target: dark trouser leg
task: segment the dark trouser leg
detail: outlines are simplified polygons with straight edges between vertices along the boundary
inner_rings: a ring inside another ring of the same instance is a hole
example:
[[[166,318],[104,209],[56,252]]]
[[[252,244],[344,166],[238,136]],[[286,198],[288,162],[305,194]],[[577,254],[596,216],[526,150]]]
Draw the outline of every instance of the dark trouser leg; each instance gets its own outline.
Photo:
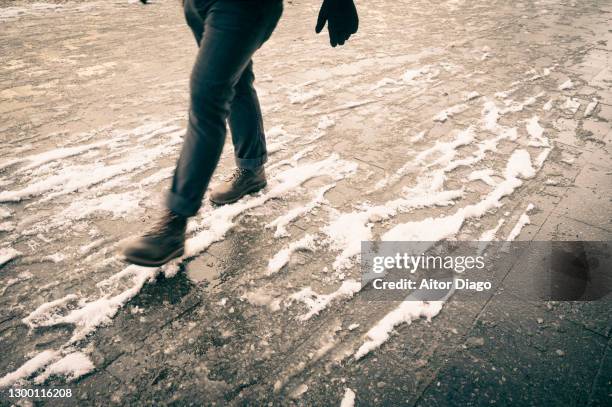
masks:
[[[241,77],[235,88],[235,96],[232,102],[229,121],[235,153],[235,159],[238,167],[252,170],[264,164],[267,160],[266,142],[265,138],[263,120],[259,103],[256,91],[253,86],[254,78],[252,60],[243,72]]]
[[[198,0],[185,0],[185,11],[189,25],[193,28],[197,40],[199,36],[194,27],[203,26],[198,55],[192,72],[190,84],[191,96],[188,127],[169,193],[166,202],[168,209],[183,216],[194,216],[199,209],[205,190],[217,165],[225,142],[226,130],[225,122],[230,114],[230,107],[236,93],[235,89],[247,68],[255,51],[268,39],[275,27],[282,12],[282,2],[278,0],[255,2]],[[258,131],[256,127],[250,134]],[[257,123],[261,123],[260,114]]]

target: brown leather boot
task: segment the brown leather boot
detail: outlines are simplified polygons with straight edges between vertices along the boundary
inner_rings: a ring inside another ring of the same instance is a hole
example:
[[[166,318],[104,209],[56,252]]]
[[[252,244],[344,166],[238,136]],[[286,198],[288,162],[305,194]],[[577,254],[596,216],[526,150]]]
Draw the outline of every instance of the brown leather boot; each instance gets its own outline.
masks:
[[[255,170],[250,170],[242,168],[237,168],[231,176],[224,182],[214,188],[210,194],[210,200],[215,204],[222,205],[236,202],[245,195],[257,192],[264,188],[267,184],[264,167],[262,166]]]
[[[164,213],[151,229],[140,237],[133,240],[124,246],[123,251],[124,260],[130,263],[148,267],[157,267],[162,265],[175,258],[182,256],[184,252],[185,230],[186,230],[187,218],[167,210]]]

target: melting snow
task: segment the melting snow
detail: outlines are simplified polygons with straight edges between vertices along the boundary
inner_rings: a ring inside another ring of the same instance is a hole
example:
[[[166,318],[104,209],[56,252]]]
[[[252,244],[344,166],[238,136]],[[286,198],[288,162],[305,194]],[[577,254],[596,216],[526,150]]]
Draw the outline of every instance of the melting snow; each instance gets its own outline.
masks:
[[[516,224],[512,230],[509,234],[506,240],[510,242],[515,240],[520,234],[522,230],[526,225],[530,224],[530,219],[528,215],[529,212],[534,209],[534,205],[530,203],[527,207],[525,211],[520,217]]]
[[[286,228],[294,220],[312,211],[319,206],[325,201],[324,194],[336,185],[334,182],[334,184],[330,184],[321,188],[315,193],[315,197],[305,205],[296,207],[292,209],[283,215],[280,216],[265,226],[267,228],[277,227],[273,237],[280,237],[289,236],[289,233]]]
[[[463,112],[469,108],[466,104],[459,104],[454,106],[453,106],[440,112],[433,118],[434,121],[443,122],[444,122],[455,115]]]
[[[298,91],[294,92],[289,95],[289,100],[291,104],[302,104],[315,99],[324,94],[322,90],[311,90],[313,91],[302,92]]]
[[[540,125],[538,116],[535,116],[527,121],[526,128],[528,133],[530,137],[529,146],[536,147],[550,147],[550,143],[546,137],[543,137],[544,129]]]
[[[505,172],[505,180],[501,182],[481,201],[475,204],[459,209],[455,214],[437,218],[429,218],[419,221],[415,221],[397,225],[382,236],[382,241],[437,241],[454,236],[460,229],[466,219],[482,217],[487,211],[502,206],[500,199],[513,193],[523,183],[519,177],[532,178],[536,173],[531,164],[529,153],[524,150],[516,150],[509,159]]]
[[[345,393],[342,400],[340,404],[340,407],[354,407],[355,399],[356,395],[355,394],[350,388],[346,388]]]
[[[468,181],[473,181],[480,180],[486,183],[487,185],[495,187],[498,183],[491,177],[494,175],[495,171],[491,169],[483,169],[481,170],[477,170],[472,172],[468,177]]]
[[[482,233],[478,240],[481,241],[486,242],[490,242],[495,240],[497,232],[498,232],[505,222],[504,218],[500,219],[495,227]]]
[[[280,182],[267,193],[248,200],[243,200],[233,205],[224,206],[210,213],[205,220],[208,229],[199,233],[187,240],[185,257],[195,256],[207,248],[213,243],[222,239],[233,226],[233,219],[243,212],[261,205],[271,199],[281,197],[310,179],[321,176],[328,176],[336,180],[341,179],[355,172],[358,164],[339,159],[338,155],[332,154],[329,158],[290,169],[278,175],[277,178]]]
[[[280,306],[281,300],[276,298],[271,295],[264,292],[261,289],[253,292],[249,292],[240,297],[246,300],[251,304],[257,306],[266,306],[273,312],[280,310]],[[224,303],[220,305],[225,305]]]
[[[289,298],[292,300],[296,300],[305,303],[311,310],[305,314],[300,316],[298,320],[305,321],[318,314],[328,306],[335,299],[349,298],[353,297],[353,295],[361,290],[361,282],[350,279],[343,282],[341,286],[335,291],[329,294],[318,294],[309,287],[307,287],[293,294]]]
[[[587,106],[584,113],[584,117],[590,117],[593,113],[597,107],[599,102],[597,99],[593,99],[593,101],[587,105]]]
[[[572,89],[574,85],[570,78],[569,80],[568,80],[559,86],[559,90],[565,90]]]
[[[366,334],[367,340],[357,351],[354,356],[357,361],[373,350],[381,346],[384,342],[388,340],[393,329],[398,325],[405,323],[409,324],[414,320],[424,317],[429,321],[441,311],[443,305],[443,301],[433,301],[429,302],[419,301],[404,301],[399,306],[389,313],[373,326]]]
[[[562,106],[563,109],[570,111],[574,114],[578,111],[581,105],[581,104],[578,100],[571,98],[567,98],[565,102]]]
[[[553,107],[553,104],[554,100],[552,99],[551,98],[548,102],[547,101],[543,107],[543,110],[546,111],[551,111]]]
[[[1,267],[10,261],[22,255],[22,253],[12,248],[0,248],[0,267]]]
[[[41,374],[34,379],[35,383],[40,384],[44,383],[49,377],[54,375],[66,377],[67,381],[72,381],[94,370],[94,365],[87,355],[81,352],[74,352],[65,356],[59,360],[49,365],[42,374]]]
[[[19,380],[26,379],[55,360],[57,360],[60,356],[59,352],[55,351],[46,350],[39,353],[13,372],[6,375],[0,379],[0,388],[11,386]]]
[[[268,264],[267,270],[267,274],[270,275],[274,274],[280,271],[289,261],[292,254],[297,251],[302,250],[314,250],[315,246],[315,237],[308,234],[299,240],[291,243],[285,248],[275,254]]]

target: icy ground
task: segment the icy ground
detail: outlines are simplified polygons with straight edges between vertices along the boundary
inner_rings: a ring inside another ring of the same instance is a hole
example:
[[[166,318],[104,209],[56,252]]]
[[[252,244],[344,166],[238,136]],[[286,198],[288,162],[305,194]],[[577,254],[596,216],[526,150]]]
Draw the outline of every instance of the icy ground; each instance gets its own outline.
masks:
[[[276,33],[255,57],[257,84],[264,111],[270,152],[269,185],[263,192],[221,209],[206,205],[190,225],[186,257],[159,270],[124,265],[116,256],[121,240],[144,229],[156,211],[171,174],[184,131],[189,70],[197,49],[176,1],[158,1],[146,7],[129,1],[63,2],[0,2],[0,355],[0,403],[8,403],[7,387],[71,387],[75,397],[52,404],[149,404],[155,401],[203,404],[236,404],[371,405],[377,403],[424,405],[503,402],[568,405],[603,405],[611,401],[610,303],[530,303],[504,287],[485,303],[437,302],[368,302],[360,299],[358,256],[361,240],[611,240],[611,207],[611,1],[369,1],[360,2],[361,29],[345,48],[330,49],[326,37],[313,35],[317,1],[285,1],[285,13]],[[215,181],[230,173],[233,163],[229,138]]]

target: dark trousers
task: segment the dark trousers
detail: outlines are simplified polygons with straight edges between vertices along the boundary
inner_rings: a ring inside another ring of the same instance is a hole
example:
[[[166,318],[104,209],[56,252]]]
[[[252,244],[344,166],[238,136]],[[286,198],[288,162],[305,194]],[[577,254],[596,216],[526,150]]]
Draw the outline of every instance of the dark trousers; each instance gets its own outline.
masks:
[[[190,81],[190,103],[188,127],[166,202],[167,209],[184,216],[193,216],[199,210],[203,196],[219,160],[225,141],[227,119],[231,130],[237,165],[242,168],[253,169],[263,165],[267,159],[263,122],[257,94],[253,86],[254,78],[252,56],[271,35],[282,13],[282,0],[184,0],[184,6],[186,19],[195,36],[199,50]]]

